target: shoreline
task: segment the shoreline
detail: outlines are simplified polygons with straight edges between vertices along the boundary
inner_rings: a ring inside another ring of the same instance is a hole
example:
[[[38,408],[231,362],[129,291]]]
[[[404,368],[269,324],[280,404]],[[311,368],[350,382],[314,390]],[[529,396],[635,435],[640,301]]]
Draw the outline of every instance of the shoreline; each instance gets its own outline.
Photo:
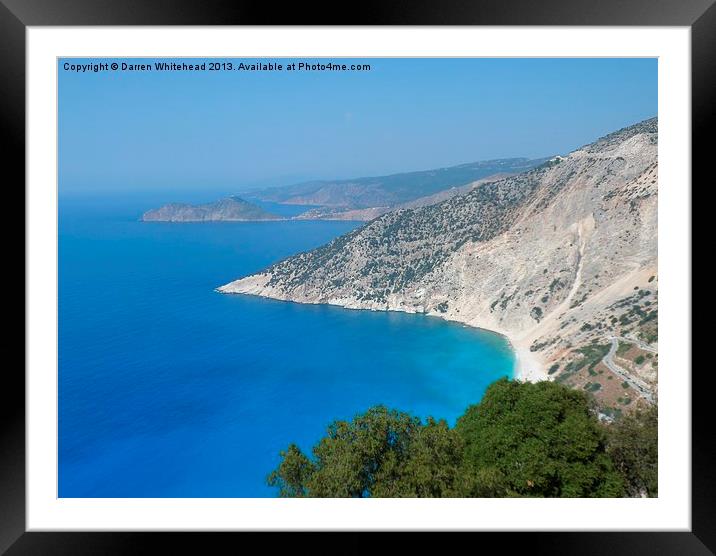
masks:
[[[536,353],[530,350],[531,343],[527,337],[514,338],[508,333],[502,330],[497,330],[475,324],[452,318],[447,318],[441,314],[433,313],[423,313],[427,316],[437,317],[450,322],[456,322],[475,329],[484,331],[501,336],[508,342],[515,356],[515,366],[513,376],[514,379],[522,382],[537,382],[550,380],[550,376],[547,371],[547,367],[542,358]]]
[[[537,382],[550,380],[545,364],[535,352],[530,351],[529,346],[511,342],[513,348],[516,356],[515,373],[515,379],[525,382]]]
[[[540,357],[534,352],[530,351],[530,343],[523,338],[518,339],[512,338],[503,331],[495,330],[453,318],[448,318],[442,314],[426,312],[411,311],[399,308],[376,309],[374,308],[345,305],[337,303],[312,301],[302,301],[276,296],[267,295],[260,292],[260,288],[247,288],[243,291],[233,290],[228,288],[233,282],[214,288],[216,292],[226,295],[247,295],[302,304],[338,306],[345,309],[367,311],[399,312],[415,314],[422,314],[429,317],[436,317],[448,322],[458,323],[468,327],[500,335],[508,342],[515,356],[515,365],[513,375],[513,379],[523,382],[538,382],[550,379],[546,366]]]

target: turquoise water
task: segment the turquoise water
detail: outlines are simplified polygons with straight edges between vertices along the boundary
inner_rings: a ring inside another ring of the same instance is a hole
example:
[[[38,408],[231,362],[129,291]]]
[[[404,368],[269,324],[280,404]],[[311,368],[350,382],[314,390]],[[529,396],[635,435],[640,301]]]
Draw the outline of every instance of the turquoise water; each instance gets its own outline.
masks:
[[[398,313],[361,311],[217,294],[214,288],[289,255],[320,245],[358,225],[345,222],[281,222],[190,224],[139,223],[141,212],[167,199],[60,198],[59,253],[59,497],[259,497],[276,495],[265,483],[265,477],[279,462],[278,452],[294,441],[307,450],[322,435],[331,419],[348,418],[378,403],[424,416],[433,415],[453,423],[468,405],[478,401],[489,383],[512,372],[515,358],[503,337],[429,317]]]

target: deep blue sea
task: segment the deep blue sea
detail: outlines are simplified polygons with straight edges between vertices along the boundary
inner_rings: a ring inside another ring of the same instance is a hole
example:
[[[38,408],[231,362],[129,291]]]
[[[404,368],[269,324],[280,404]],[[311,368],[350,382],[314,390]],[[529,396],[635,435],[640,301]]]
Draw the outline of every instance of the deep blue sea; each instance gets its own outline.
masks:
[[[506,341],[500,336],[421,315],[350,310],[215,293],[214,288],[292,254],[316,247],[360,224],[345,222],[290,222],[180,224],[138,222],[141,213],[173,198],[59,197],[59,497],[274,497],[264,478],[279,462],[279,451],[293,441],[308,451],[335,418],[349,418],[377,403],[454,423],[468,405],[479,401],[487,385],[501,376],[512,376],[514,357]]]

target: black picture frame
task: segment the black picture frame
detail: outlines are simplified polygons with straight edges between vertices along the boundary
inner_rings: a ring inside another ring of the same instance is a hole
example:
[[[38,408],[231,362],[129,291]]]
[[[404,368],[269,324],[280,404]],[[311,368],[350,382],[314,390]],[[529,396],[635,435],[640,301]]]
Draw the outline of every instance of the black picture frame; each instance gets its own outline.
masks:
[[[540,1],[506,0],[383,2],[364,1],[353,6],[284,4],[279,8],[268,2],[249,2],[169,0],[0,0],[0,75],[2,135],[6,141],[4,153],[5,194],[16,193],[18,203],[25,177],[25,30],[29,26],[141,25],[345,25],[512,25],[665,26],[690,26],[692,37],[692,179],[708,187],[707,173],[712,165],[708,140],[716,127],[712,105],[716,99],[716,7],[713,0],[551,0]],[[0,554],[56,554],[171,553],[175,548],[200,553],[212,553],[235,534],[185,533],[25,533],[25,380],[19,364],[9,364],[6,360],[2,381],[4,394],[0,409]],[[712,380],[708,367],[692,372],[692,530],[688,532],[574,533],[483,533],[478,543],[497,542],[503,554],[521,548],[533,554],[713,554],[716,550],[716,443],[713,439]],[[337,553],[372,550],[373,542],[362,537],[351,540],[340,538]],[[281,541],[316,551],[316,540],[294,532]],[[6,249],[20,249],[16,224],[10,229],[6,219]]]

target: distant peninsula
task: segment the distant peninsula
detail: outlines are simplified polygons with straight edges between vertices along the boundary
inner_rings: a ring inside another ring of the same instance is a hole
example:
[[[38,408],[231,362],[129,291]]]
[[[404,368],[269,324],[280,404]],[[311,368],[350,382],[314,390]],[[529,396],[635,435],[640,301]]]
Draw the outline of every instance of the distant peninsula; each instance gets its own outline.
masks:
[[[159,208],[150,210],[144,213],[142,217],[142,221],[169,222],[200,222],[223,221],[270,221],[281,220],[285,218],[267,211],[256,205],[236,196],[232,196],[212,203],[195,205],[180,203],[170,203]]]
[[[435,204],[457,195],[465,193],[485,183],[505,178],[538,167],[551,159],[508,158],[475,162],[456,166],[381,176],[329,181],[314,181],[250,191],[245,194],[247,200],[234,196],[210,204],[194,205],[172,203],[145,213],[142,220],[149,221],[186,222],[290,220],[343,220],[368,221],[394,210],[423,207]],[[305,206],[305,212],[289,218],[275,215],[252,203],[253,201],[282,205]]]
[[[301,219],[350,220],[360,220],[367,221],[398,208],[408,208],[412,202],[422,206],[434,203],[470,188],[476,182],[492,181],[532,169],[548,161],[551,157],[534,159],[512,158],[486,160],[446,167],[387,175],[336,180],[310,181],[292,185],[255,190],[247,192],[247,198],[288,205],[305,205],[308,209]]]

